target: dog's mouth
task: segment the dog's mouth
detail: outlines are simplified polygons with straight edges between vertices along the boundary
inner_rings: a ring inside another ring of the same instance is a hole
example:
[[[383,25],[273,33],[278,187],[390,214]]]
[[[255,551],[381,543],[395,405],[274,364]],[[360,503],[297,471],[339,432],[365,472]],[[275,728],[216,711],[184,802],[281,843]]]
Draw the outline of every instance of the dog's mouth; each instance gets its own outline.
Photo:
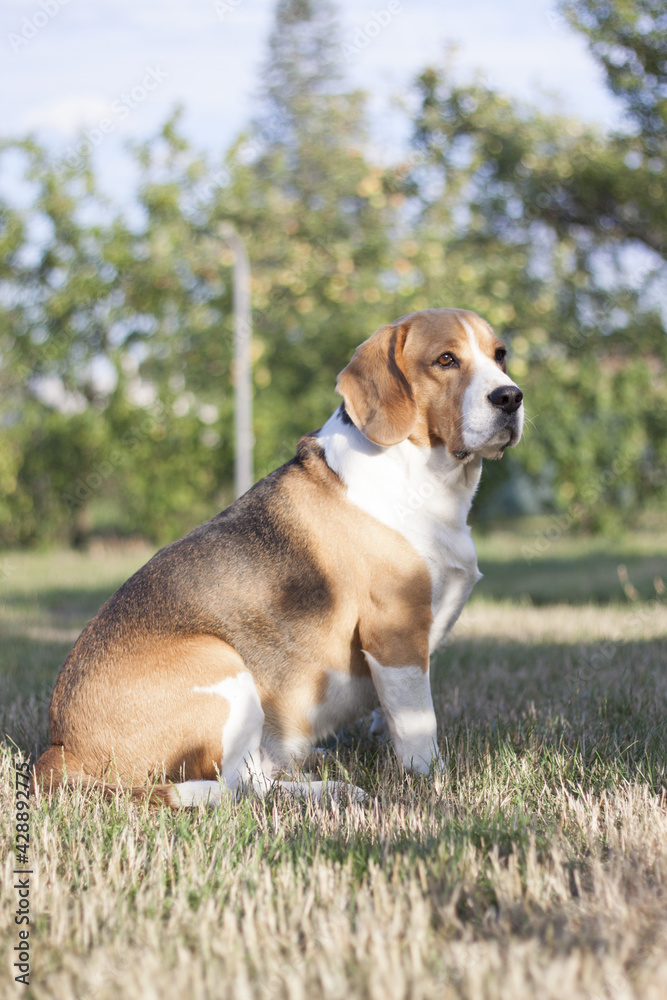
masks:
[[[476,455],[488,459],[500,459],[508,448],[513,446],[519,441],[520,431],[516,422],[512,420],[503,427],[497,428],[487,440],[473,449],[463,450],[453,452],[454,457],[462,462],[472,459]]]
[[[498,430],[486,441],[482,444],[474,448],[468,449],[463,449],[452,451],[453,457],[463,463],[477,455],[487,458],[492,457],[499,457],[504,453],[505,449],[513,444],[516,437],[516,432],[508,427]]]
[[[519,417],[520,409],[508,415],[507,415],[503,424],[497,427],[495,432],[490,440],[494,442],[499,441],[503,450],[517,444],[521,436],[523,425],[523,420]],[[503,441],[503,435],[506,435],[507,439]]]
[[[497,447],[499,451],[503,452],[517,442],[518,438],[518,428],[514,422],[498,430],[488,444]]]
[[[469,434],[464,434],[462,443],[465,447],[451,451],[452,456],[461,463],[465,463],[477,457],[498,459],[502,456],[507,448],[515,446],[521,438],[523,427],[522,410],[518,410],[509,414],[498,414],[495,420],[484,436],[476,430]]]
[[[505,428],[508,434],[508,441],[502,446],[504,451],[508,447],[512,447],[518,442],[519,436],[519,431],[515,420],[514,422]]]

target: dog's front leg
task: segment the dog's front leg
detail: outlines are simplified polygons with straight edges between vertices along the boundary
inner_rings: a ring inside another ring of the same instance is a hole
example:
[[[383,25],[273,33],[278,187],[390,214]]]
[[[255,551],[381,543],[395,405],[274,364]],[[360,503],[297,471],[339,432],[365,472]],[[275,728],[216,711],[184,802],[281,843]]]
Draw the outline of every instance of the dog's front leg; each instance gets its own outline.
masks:
[[[384,666],[368,652],[364,652],[386,720],[393,745],[399,759],[405,768],[423,774],[429,771],[433,763],[440,764],[441,760],[437,745],[437,727],[430,686],[429,671],[417,666]]]

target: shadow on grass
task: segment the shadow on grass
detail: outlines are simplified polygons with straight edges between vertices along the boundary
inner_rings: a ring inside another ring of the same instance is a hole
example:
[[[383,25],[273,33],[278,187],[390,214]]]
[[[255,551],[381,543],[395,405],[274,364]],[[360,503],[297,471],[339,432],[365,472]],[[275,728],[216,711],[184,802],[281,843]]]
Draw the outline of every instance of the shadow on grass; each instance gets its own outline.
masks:
[[[664,579],[667,575],[667,560],[663,554],[652,557],[621,555],[612,553],[596,553],[574,558],[555,557],[551,558],[527,559],[520,556],[510,561],[479,557],[479,567],[484,576],[474,591],[474,596],[507,601],[523,601],[537,605],[564,603],[574,605],[589,604],[626,603],[627,599],[618,575],[619,564],[626,567],[632,584],[641,599],[651,599],[656,597],[655,577]]]
[[[433,680],[440,748],[445,764],[444,778],[402,774],[390,747],[370,739],[368,718],[354,724],[326,742],[330,752],[318,766],[319,776],[363,786],[370,796],[369,815],[378,815],[378,825],[325,819],[308,802],[288,802],[280,791],[220,807],[219,823],[233,822],[235,834],[224,856],[235,867],[245,865],[249,850],[260,844],[262,866],[279,868],[287,862],[302,867],[322,860],[349,867],[356,883],[361,885],[374,865],[400,876],[418,863],[429,892],[442,899],[455,893],[458,919],[483,929],[489,908],[499,905],[486,865],[467,877],[470,848],[503,861],[514,855],[523,871],[533,850],[548,857],[555,831],[563,829],[563,792],[577,799],[590,795],[597,801],[629,784],[641,784],[656,796],[667,786],[667,671],[667,640],[617,642],[612,655],[600,657],[599,643],[540,644],[458,640],[435,658]],[[43,750],[48,689],[43,687],[35,694],[21,693],[4,725],[12,724],[15,742],[32,753]],[[146,843],[163,827],[179,839],[187,839],[203,820],[195,809],[146,819]],[[580,875],[587,863],[588,844],[572,815],[565,833],[573,847],[573,857],[562,863]],[[109,828],[115,830],[130,822],[122,809]],[[224,891],[224,876],[213,878],[206,891]],[[78,825],[69,822],[66,833],[78,837]],[[584,677],[580,663],[597,664]],[[226,816],[237,809],[244,822]],[[573,878],[573,896],[579,891]]]
[[[548,644],[540,647],[514,642],[457,642],[438,658],[433,679],[440,748],[445,764],[444,780],[401,773],[389,744],[379,744],[369,737],[369,719],[356,723],[324,742],[329,752],[317,768],[320,776],[353,782],[378,800],[379,816],[397,807],[400,819],[389,833],[370,838],[367,831],[324,836],[307,822],[296,825],[274,845],[267,842],[266,863],[311,864],[317,857],[349,865],[360,882],[374,864],[390,869],[397,863],[425,862],[430,891],[449,892],[456,881],[459,863],[471,845],[484,853],[495,851],[499,860],[515,854],[524,862],[530,849],[549,851],[554,831],[562,824],[563,792],[575,798],[614,795],[625,785],[640,784],[655,796],[667,792],[667,640],[616,643],[615,653],[599,662],[599,644]],[[495,895],[480,875],[479,885],[461,896],[465,920],[482,920],[487,906],[495,904]],[[270,814],[274,801],[270,798],[255,807]],[[580,663],[598,665],[584,676]],[[568,834],[575,842],[581,833],[573,827]]]
[[[441,745],[454,777],[460,761],[473,769],[488,766],[488,761],[508,760],[507,768],[520,771],[522,755],[539,751],[545,760],[579,759],[581,781],[599,780],[620,766],[627,777],[648,775],[655,790],[665,781],[665,721],[667,717],[667,641],[538,643],[454,637],[450,645],[433,659],[432,678]],[[56,676],[78,633],[118,585],[59,587],[46,572],[28,592],[7,594],[3,601],[0,643],[0,721],[4,731],[29,752],[40,752],[47,742],[46,709]],[[642,598],[656,597],[655,577],[665,577],[665,556],[634,556],[613,551],[586,553],[574,558],[554,553],[531,561],[523,557],[517,542],[517,558],[507,561],[480,556],[480,567],[486,575],[474,592],[485,598],[546,604],[628,603],[618,576],[618,563],[626,565],[630,581]],[[369,743],[360,783],[371,790],[376,784],[372,768],[378,749]],[[336,752],[343,755],[365,745],[363,727],[352,727],[349,747],[339,741]]]
[[[10,608],[27,609],[37,606],[43,613],[61,616],[68,619],[81,619],[84,624],[95,615],[98,610],[115,591],[117,587],[108,588],[88,589],[73,587],[65,588],[52,585],[44,588],[35,588],[28,594],[9,594],[3,598],[3,604]]]
[[[562,782],[573,789],[617,787],[620,780],[647,782],[656,794],[667,786],[667,638],[654,640],[610,643],[540,644],[459,640],[437,655],[433,666],[432,683],[440,749],[448,767],[450,786],[477,776],[481,782],[489,769],[505,769],[508,786],[519,788],[524,762],[540,769],[544,783]],[[361,752],[372,772],[378,753],[392,754],[368,738],[368,721],[342,731],[324,744],[345,763]],[[377,794],[382,784],[369,781]],[[515,803],[523,809],[525,805],[518,797]]]
[[[37,698],[39,702],[48,701],[59,670],[82,629],[113,592],[112,588],[102,589],[60,588],[52,586],[33,591],[29,594],[10,594],[3,599],[0,639],[0,703],[6,714],[11,704],[18,699]],[[46,740],[45,732],[40,740]],[[3,732],[8,731],[6,723]]]
[[[467,639],[455,641],[433,658],[432,685],[440,738],[446,744],[453,730],[464,725],[469,739],[486,741],[491,748],[501,738],[508,746],[518,748],[537,735],[551,745],[564,741],[570,747],[614,759],[629,746],[635,747],[627,759],[644,768],[646,748],[652,746],[654,772],[664,775],[667,768],[667,670],[667,640],[595,643],[527,643]],[[72,643],[16,635],[2,638],[2,705],[33,698],[42,704],[48,702],[55,679]],[[330,749],[353,748],[366,731],[361,723],[324,742]],[[27,737],[23,725],[22,732],[5,730],[14,739]],[[45,744],[46,732],[30,736],[32,746],[36,738]]]

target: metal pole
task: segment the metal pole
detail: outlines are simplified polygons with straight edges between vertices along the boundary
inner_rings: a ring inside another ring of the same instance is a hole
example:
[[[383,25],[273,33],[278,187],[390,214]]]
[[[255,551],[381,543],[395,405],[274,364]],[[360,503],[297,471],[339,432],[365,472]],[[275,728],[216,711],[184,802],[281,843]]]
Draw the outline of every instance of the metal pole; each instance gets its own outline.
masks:
[[[251,312],[250,269],[248,255],[243,241],[231,224],[224,224],[220,229],[220,235],[230,246],[234,255],[234,384],[235,410],[235,493],[238,498],[253,485],[253,451],[254,439],[252,425],[252,362],[251,353],[252,335]]]

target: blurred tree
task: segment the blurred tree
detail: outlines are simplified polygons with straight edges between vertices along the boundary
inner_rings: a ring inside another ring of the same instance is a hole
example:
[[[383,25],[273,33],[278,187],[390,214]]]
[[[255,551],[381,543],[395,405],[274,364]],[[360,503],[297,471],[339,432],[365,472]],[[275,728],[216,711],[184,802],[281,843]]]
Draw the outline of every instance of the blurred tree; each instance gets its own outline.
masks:
[[[633,239],[656,251],[661,245],[664,207],[651,196],[654,167],[626,163],[627,145],[634,137],[606,136],[575,121],[525,108],[480,83],[460,87],[444,74],[428,70],[420,79],[421,102],[414,138],[429,167],[421,221],[443,245],[443,263],[464,261],[457,277],[467,279],[459,300],[489,317],[514,342],[514,372],[524,384],[537,425],[524,450],[498,468],[488,468],[487,486],[496,486],[518,460],[533,479],[539,473],[552,477],[555,503],[568,509],[584,494],[595,499],[577,507],[577,521],[593,528],[622,520],[665,489],[664,369],[667,358],[662,313],[647,295],[645,277],[651,277],[660,260],[641,272],[626,252]],[[636,403],[619,407],[618,400],[632,396]]]
[[[330,130],[324,129],[317,115],[320,100],[340,91],[343,82],[340,67],[340,44],[335,5],[329,0],[278,0],[273,28],[269,38],[267,58],[261,74],[261,91],[263,107],[257,121],[258,133],[274,145],[282,144],[286,149],[298,142],[298,135],[314,127],[320,135]]]
[[[181,111],[176,111],[156,136],[134,150],[142,173],[137,197],[144,221],[127,239],[119,227],[106,252],[117,272],[126,313],[123,335],[123,367],[130,391],[112,401],[118,428],[132,440],[132,460],[127,467],[130,502],[124,506],[128,524],[156,541],[168,541],[212,514],[220,503],[232,499],[231,487],[227,488],[233,459],[231,434],[232,408],[230,389],[231,351],[228,316],[231,310],[230,282],[220,265],[221,243],[206,241],[196,217],[213,188],[207,163],[191,151],[179,130]],[[132,437],[137,403],[141,403],[155,424],[148,432]]]
[[[29,212],[0,206],[0,284],[2,295],[0,314],[0,465],[2,484],[0,507],[0,539],[8,545],[62,537],[69,527],[74,541],[84,528],[84,518],[69,514],[59,495],[74,480],[82,465],[104,446],[107,431],[101,413],[101,400],[94,362],[107,348],[107,334],[115,312],[112,274],[102,268],[99,251],[100,228],[80,222],[80,216],[95,197],[90,171],[58,170],[33,142],[6,144],[1,153],[20,162],[33,199]]]
[[[667,142],[667,8],[661,0],[561,0],[561,8],[572,27],[588,36],[591,51],[604,68],[610,88],[624,102],[629,117],[634,123],[644,151],[650,155],[663,155]]]
[[[0,201],[0,544],[84,540],[92,524],[167,542],[232,499],[232,372],[231,252],[219,235],[221,222],[233,222],[248,246],[253,271],[256,475],[291,457],[298,435],[321,424],[337,404],[334,379],[358,343],[384,322],[414,309],[453,304],[476,309],[512,341],[512,372],[525,387],[531,417],[524,446],[486,469],[478,513],[538,509],[547,499],[573,522],[596,528],[615,527],[665,491],[666,432],[664,399],[665,345],[663,313],[650,281],[662,272],[665,228],[663,188],[665,91],[662,8],[649,2],[564,3],[573,26],[586,32],[629,116],[629,130],[608,135],[571,119],[535,112],[479,83],[460,87],[442,72],[428,70],[419,81],[421,104],[415,120],[416,155],[390,169],[369,157],[364,94],[345,91],[334,8],[328,0],[279,0],[262,80],[257,118],[217,165],[189,149],[175,113],[158,134],[134,151],[142,173],[132,225],[98,194],[89,164],[57,164],[32,141],[5,146],[1,155],[16,158],[30,194],[28,210]]]
[[[219,189],[204,226],[212,234],[221,220],[231,220],[246,240],[252,265],[254,313],[256,470],[258,476],[291,456],[300,433],[320,426],[339,402],[333,391],[337,373],[347,362],[353,350],[398,308],[393,284],[395,255],[389,235],[397,205],[394,172],[368,161],[364,95],[343,91],[340,76],[340,45],[332,5],[325,0],[280,0],[261,82],[259,114],[250,131],[239,139],[225,164],[231,183]]]
[[[95,191],[91,170],[53,165],[37,146],[25,146],[30,180],[37,188],[32,216],[4,211],[4,276],[19,304],[1,313],[14,358],[7,371],[26,370],[15,412],[2,419],[7,428],[14,420],[16,436],[6,435],[1,470],[17,487],[4,516],[6,544],[86,535],[92,518],[163,541],[174,537],[232,499],[232,382],[231,253],[219,236],[219,223],[232,221],[246,239],[252,263],[255,313],[256,467],[258,476],[293,454],[298,435],[321,424],[338,402],[333,390],[336,375],[359,343],[393,312],[393,260],[387,229],[392,217],[389,173],[365,160],[365,135],[363,95],[340,93],[330,12],[326,4],[281,4],[270,46],[260,116],[216,170],[187,148],[176,113],[159,134],[134,151],[143,176],[138,193],[141,221],[130,226],[108,210]],[[28,266],[21,248],[30,224],[40,226],[36,262]],[[105,218],[105,224],[84,225],[82,218]]]
[[[150,219],[146,230],[135,232],[114,216],[96,191],[90,168],[52,162],[33,142],[5,146],[4,155],[18,157],[31,194],[31,209],[22,211],[0,206],[0,429],[0,539],[5,545],[66,540],[83,543],[91,526],[91,506],[112,502],[116,526],[158,539],[169,538],[210,510],[212,470],[206,468],[211,451],[205,447],[207,427],[197,410],[188,418],[183,402],[175,408],[166,405],[157,380],[142,377],[138,369],[149,354],[144,343],[175,309],[161,286],[179,285],[188,307],[181,307],[195,325],[197,312],[189,276],[170,253],[179,248],[170,232],[166,240],[172,251],[166,253],[164,229]],[[173,336],[166,354],[180,360],[180,345]],[[174,375],[173,359],[162,374],[165,380]],[[150,209],[159,218],[165,206],[158,204]],[[208,424],[212,411],[203,410]],[[167,404],[179,394],[173,390]]]

